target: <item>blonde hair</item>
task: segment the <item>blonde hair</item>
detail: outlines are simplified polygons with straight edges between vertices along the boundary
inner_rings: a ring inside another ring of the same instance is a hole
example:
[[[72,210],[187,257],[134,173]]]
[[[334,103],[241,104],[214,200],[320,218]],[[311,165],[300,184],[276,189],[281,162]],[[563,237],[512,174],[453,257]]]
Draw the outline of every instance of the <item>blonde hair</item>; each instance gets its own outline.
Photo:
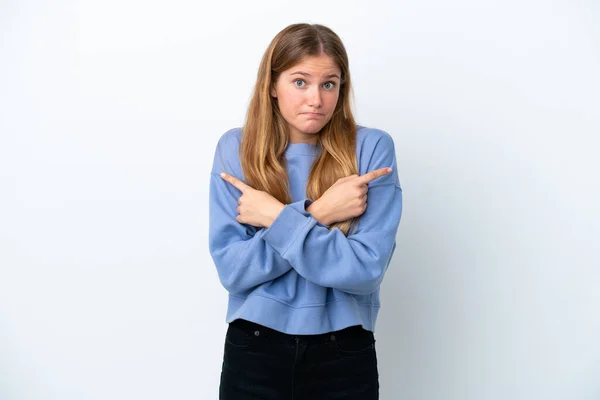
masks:
[[[331,118],[318,135],[317,143],[321,144],[321,153],[312,165],[306,188],[307,197],[312,200],[316,200],[339,179],[354,174],[359,174],[356,156],[356,124],[351,111],[351,99],[352,89],[347,54],[341,40],[331,29],[319,24],[293,24],[285,28],[274,37],[264,54],[259,68],[256,81],[244,124],[239,156],[246,183],[256,189],[267,192],[284,204],[291,203],[284,153],[289,140],[289,127],[278,107],[277,101],[271,96],[271,90],[282,72],[302,61],[306,57],[325,54],[333,59],[341,70],[341,77],[338,102]],[[358,218],[331,224],[330,229],[338,227],[346,236]]]

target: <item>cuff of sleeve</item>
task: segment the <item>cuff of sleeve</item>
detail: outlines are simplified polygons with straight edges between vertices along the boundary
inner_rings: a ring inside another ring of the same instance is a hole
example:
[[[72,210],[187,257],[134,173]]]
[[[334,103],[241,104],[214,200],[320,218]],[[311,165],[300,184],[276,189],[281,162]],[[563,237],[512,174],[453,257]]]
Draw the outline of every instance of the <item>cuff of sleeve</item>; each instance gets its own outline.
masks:
[[[288,249],[298,237],[302,236],[302,233],[311,229],[317,221],[305,210],[305,204],[306,200],[302,200],[285,206],[277,217],[263,235],[263,239],[276,250],[282,257]]]
[[[299,211],[305,215],[310,216],[314,218],[308,211],[306,211],[314,201],[310,199],[306,198],[303,202],[304,208]],[[315,219],[318,226],[324,227],[329,229],[329,225],[324,224],[319,221]],[[302,202],[297,202],[300,203]],[[298,203],[293,203],[296,204]]]

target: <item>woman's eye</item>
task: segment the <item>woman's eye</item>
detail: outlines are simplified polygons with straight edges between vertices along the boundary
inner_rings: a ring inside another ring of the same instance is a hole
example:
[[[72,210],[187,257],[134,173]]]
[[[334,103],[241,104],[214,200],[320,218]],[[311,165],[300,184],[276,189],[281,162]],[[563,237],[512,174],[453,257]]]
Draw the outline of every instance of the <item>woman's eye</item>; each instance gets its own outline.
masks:
[[[333,82],[328,82],[324,84],[327,85],[331,85],[325,89],[333,89],[335,87],[335,83]]]
[[[297,79],[293,82],[295,83],[300,82],[304,83],[305,82],[301,79]],[[296,84],[296,86],[301,87],[303,86],[301,86]]]

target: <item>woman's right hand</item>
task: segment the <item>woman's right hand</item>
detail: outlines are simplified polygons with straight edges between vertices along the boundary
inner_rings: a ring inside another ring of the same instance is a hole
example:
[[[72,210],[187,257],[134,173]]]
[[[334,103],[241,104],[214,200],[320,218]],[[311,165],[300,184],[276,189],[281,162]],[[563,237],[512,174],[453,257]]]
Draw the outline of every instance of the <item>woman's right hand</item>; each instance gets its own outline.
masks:
[[[381,168],[367,173],[361,176],[356,174],[339,179],[329,188],[325,192],[322,196],[311,204],[306,210],[312,214],[314,218],[325,225],[330,225],[336,222],[341,222],[362,215],[367,207],[367,201],[368,183],[391,172],[391,168]]]

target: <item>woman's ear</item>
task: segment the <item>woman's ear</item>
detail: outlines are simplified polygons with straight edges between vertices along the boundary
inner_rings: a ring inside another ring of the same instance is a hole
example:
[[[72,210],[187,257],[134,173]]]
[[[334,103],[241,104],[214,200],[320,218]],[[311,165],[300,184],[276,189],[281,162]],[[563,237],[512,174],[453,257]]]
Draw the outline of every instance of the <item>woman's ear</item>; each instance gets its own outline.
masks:
[[[277,98],[277,95],[274,85],[272,85],[270,91],[271,97],[276,98]]]

